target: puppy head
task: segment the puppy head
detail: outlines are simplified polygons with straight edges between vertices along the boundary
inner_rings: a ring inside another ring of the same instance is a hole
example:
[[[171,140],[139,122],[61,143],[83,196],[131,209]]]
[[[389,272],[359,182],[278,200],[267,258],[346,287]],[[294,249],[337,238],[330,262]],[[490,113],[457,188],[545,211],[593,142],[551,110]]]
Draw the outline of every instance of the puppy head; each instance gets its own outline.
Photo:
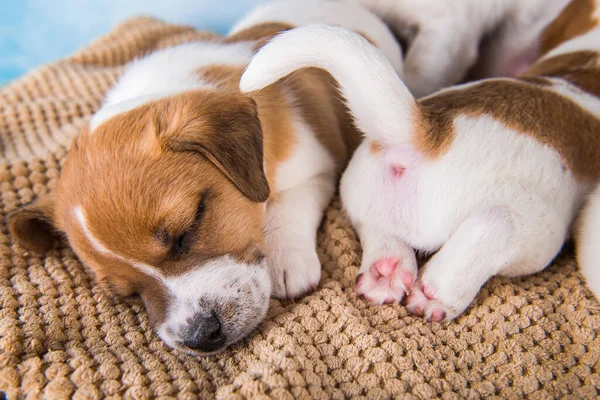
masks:
[[[196,354],[213,353],[244,337],[257,326],[266,313],[270,292],[270,282],[263,258],[263,224],[264,204],[270,193],[263,169],[261,128],[255,104],[250,98],[238,93],[224,94],[195,91],[152,102],[110,118],[91,132],[83,132],[72,145],[55,193],[15,212],[9,218],[12,233],[26,246],[42,251],[51,245],[50,227],[65,233],[71,245],[83,262],[94,270],[99,281],[120,296],[139,294],[145,303],[151,324],[163,340],[172,346]]]

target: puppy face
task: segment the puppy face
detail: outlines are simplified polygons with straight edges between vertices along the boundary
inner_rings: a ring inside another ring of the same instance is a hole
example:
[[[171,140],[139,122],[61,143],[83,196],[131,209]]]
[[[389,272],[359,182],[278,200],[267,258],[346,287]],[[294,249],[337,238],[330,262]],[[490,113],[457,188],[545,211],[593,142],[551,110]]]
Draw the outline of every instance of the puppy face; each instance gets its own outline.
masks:
[[[270,291],[270,283],[263,257],[263,203],[270,195],[262,164],[262,135],[255,105],[251,99],[240,94],[190,92],[151,103],[108,119],[92,132],[83,132],[71,146],[55,195],[11,215],[11,229],[18,238],[32,232],[31,224],[50,224],[66,234],[71,245],[83,262],[94,270],[99,281],[119,295],[139,294],[145,303],[151,324],[166,343],[184,351],[203,354],[215,352],[242,338],[258,325],[266,313]]]

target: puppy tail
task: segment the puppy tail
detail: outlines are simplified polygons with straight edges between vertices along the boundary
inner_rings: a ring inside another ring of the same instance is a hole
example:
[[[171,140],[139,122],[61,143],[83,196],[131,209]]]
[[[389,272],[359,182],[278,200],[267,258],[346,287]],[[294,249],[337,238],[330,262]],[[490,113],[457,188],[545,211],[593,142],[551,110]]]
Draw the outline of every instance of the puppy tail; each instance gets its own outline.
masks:
[[[589,287],[599,300],[600,298],[600,185],[598,185],[595,190],[589,197],[580,215],[578,225],[576,232],[577,259],[579,267],[586,280]]]
[[[244,92],[257,91],[300,69],[314,67],[326,70],[337,80],[341,94],[344,96],[357,126],[366,136],[389,144],[410,146],[419,111],[416,101],[383,53],[358,34],[345,28],[318,24],[304,26],[281,33],[261,49],[250,62],[241,78],[240,89]]]

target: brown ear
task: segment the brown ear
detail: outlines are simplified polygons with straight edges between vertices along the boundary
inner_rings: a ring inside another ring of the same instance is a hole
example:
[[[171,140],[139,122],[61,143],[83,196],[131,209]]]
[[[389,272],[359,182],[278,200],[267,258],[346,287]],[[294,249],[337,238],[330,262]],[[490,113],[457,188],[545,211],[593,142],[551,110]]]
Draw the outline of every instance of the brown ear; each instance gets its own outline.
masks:
[[[161,135],[165,145],[173,151],[198,152],[209,160],[249,199],[255,202],[265,202],[269,196],[269,188],[263,165],[263,142],[262,131],[256,105],[249,97],[237,94],[215,96],[205,92],[200,99],[196,98],[192,104],[187,104],[170,117],[176,115],[175,120],[171,120],[165,133]]]
[[[57,231],[54,226],[54,195],[47,195],[37,199],[31,203],[20,208],[10,213],[7,218],[10,232],[22,246],[30,250],[42,253],[52,248],[54,244],[54,235]]]

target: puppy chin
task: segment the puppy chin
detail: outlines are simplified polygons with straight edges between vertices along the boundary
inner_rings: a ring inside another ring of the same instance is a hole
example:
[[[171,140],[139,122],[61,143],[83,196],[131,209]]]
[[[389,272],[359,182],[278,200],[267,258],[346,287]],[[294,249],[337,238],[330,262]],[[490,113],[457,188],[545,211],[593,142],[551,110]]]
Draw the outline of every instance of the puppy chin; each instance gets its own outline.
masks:
[[[171,347],[193,355],[207,356],[219,353],[232,344],[249,335],[263,320],[268,309],[271,290],[271,282],[264,260],[257,264],[239,263],[227,255],[209,262],[182,276],[168,279],[165,283],[171,294],[171,299],[166,318],[155,330],[164,342]]]
[[[192,349],[183,345],[175,335],[169,332],[165,332],[165,328],[162,326],[156,331],[162,341],[164,341],[169,347],[187,354],[193,356],[207,357],[216,355],[225,351],[228,346],[225,346],[221,348],[211,352],[205,352],[197,350]]]

